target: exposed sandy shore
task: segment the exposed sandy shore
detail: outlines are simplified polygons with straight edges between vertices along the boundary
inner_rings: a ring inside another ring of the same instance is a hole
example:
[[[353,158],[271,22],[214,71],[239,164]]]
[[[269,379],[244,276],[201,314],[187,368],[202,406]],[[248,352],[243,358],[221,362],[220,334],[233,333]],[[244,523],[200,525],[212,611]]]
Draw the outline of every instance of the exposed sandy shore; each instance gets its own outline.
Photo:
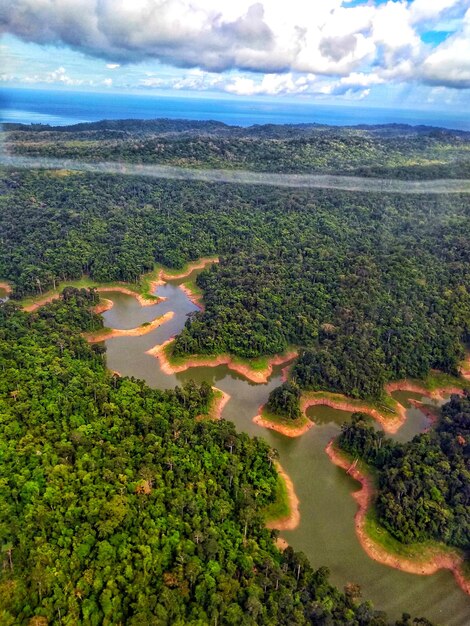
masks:
[[[280,551],[284,551],[289,545],[286,539],[280,536],[276,539],[275,543],[277,547]]]
[[[172,319],[174,315],[174,312],[170,311],[152,321],[148,324],[142,325],[136,328],[130,329],[104,329],[96,332],[86,333],[83,335],[89,343],[95,343],[117,337],[128,336],[134,337],[146,334]]]
[[[7,295],[11,293],[12,291],[10,284],[4,281],[0,281],[0,288],[5,290]]]
[[[126,287],[122,286],[101,286],[95,288],[97,292],[118,292],[135,297],[142,306],[153,306],[164,300],[164,298],[156,297],[153,299],[148,299]],[[32,303],[23,307],[26,312],[33,312],[42,306],[59,298],[60,294],[58,293],[50,293],[36,300]],[[110,306],[105,309],[99,310],[101,303],[94,309],[94,311],[100,313],[111,308]],[[73,286],[73,282],[71,282],[71,286]]]
[[[141,306],[154,306],[165,299],[160,297],[151,298],[147,298],[136,292],[126,287],[122,286],[113,286],[109,287],[103,286],[99,286],[101,287],[96,287],[96,291],[100,292],[118,292],[135,297]],[[151,284],[150,290],[154,291],[158,285],[158,281],[152,281]]]
[[[369,557],[383,564],[409,573],[421,575],[431,575],[442,569],[451,569],[459,585],[465,593],[470,594],[470,580],[464,578],[461,568],[463,560],[461,556],[456,553],[438,552],[430,554],[428,559],[423,553],[423,561],[403,557],[387,552],[385,548],[371,539],[366,532],[365,526],[367,510],[372,503],[375,495],[375,489],[371,478],[363,473],[356,467],[351,467],[350,461],[334,448],[333,441],[330,441],[325,450],[331,461],[336,465],[347,471],[356,480],[361,484],[361,489],[352,494],[358,505],[358,509],[355,516],[355,529],[361,545]]]
[[[54,300],[58,299],[60,294],[54,293],[55,294],[50,294],[43,297],[28,305],[23,307],[24,310],[28,312],[32,312],[36,310],[42,306]]]
[[[100,298],[100,302],[92,309],[94,313],[99,314],[101,314],[109,310],[114,306],[114,302],[112,300],[105,298]]]
[[[307,418],[307,421],[299,427],[294,427],[272,421],[262,416],[262,406],[261,406],[257,415],[252,420],[255,424],[275,431],[285,436],[293,438],[298,437],[302,435],[313,427],[314,423]]]
[[[197,419],[209,419],[215,421],[220,420],[222,415],[223,410],[229,400],[230,400],[231,396],[227,393],[216,387],[213,387],[214,392],[218,392],[218,397],[215,398],[209,410],[208,414],[203,414],[197,417]]]
[[[297,352],[291,352],[284,355],[278,355],[271,358],[268,363],[268,366],[262,370],[255,370],[247,365],[235,362],[231,356],[226,354],[213,357],[207,357],[199,356],[185,359],[184,363],[177,365],[171,364],[165,353],[165,349],[174,339],[169,340],[148,350],[147,353],[159,359],[162,371],[168,375],[181,372],[194,367],[214,367],[227,364],[228,368],[244,376],[252,382],[262,384],[267,382],[272,373],[273,366],[285,363],[293,359],[297,356]]]
[[[179,286],[180,288],[185,294],[191,302],[201,310],[204,311],[204,305],[202,301],[202,295],[194,293],[187,285],[183,284]]]
[[[203,257],[198,260],[188,264],[187,268],[183,271],[179,273],[166,272],[166,271],[162,269],[159,274],[159,278],[161,281],[176,280],[187,277],[195,270],[204,268],[208,265],[216,263],[219,263],[219,259],[216,257]]]
[[[322,392],[307,392],[302,394],[301,403],[301,410],[305,413],[310,406],[321,405],[328,406],[335,409],[352,412],[362,412],[369,415],[380,424],[384,431],[390,434],[396,433],[406,420],[406,408],[398,402],[396,406],[397,413],[393,414],[379,411],[365,403],[354,401],[340,394],[332,394],[333,397],[325,397]],[[390,394],[395,391],[415,392],[427,397],[440,400],[450,394],[462,394],[463,390],[454,386],[445,386],[431,391],[415,382],[407,380],[402,380],[389,383],[385,386],[386,393]],[[416,407],[421,409],[427,415],[426,410],[420,407]]]
[[[385,385],[385,389],[388,394],[396,391],[415,392],[432,399],[441,400],[447,395],[454,394],[463,395],[463,389],[455,386],[444,386],[431,390],[427,389],[418,383],[404,379],[405,380],[395,381]]]
[[[357,403],[337,393],[337,398],[324,397],[323,392],[308,392],[302,395],[301,402],[301,410],[305,413],[309,407],[319,405],[327,406],[339,410],[351,412],[362,412],[369,415],[378,422],[387,433],[393,434],[399,429],[406,419],[406,408],[399,404],[397,405],[398,414],[384,414],[366,404]]]
[[[286,485],[290,514],[286,517],[284,517],[277,520],[272,520],[266,523],[266,527],[270,529],[283,530],[294,530],[300,523],[299,501],[295,491],[294,486],[290,478],[278,461],[274,461],[275,465],[277,471],[284,480]]]

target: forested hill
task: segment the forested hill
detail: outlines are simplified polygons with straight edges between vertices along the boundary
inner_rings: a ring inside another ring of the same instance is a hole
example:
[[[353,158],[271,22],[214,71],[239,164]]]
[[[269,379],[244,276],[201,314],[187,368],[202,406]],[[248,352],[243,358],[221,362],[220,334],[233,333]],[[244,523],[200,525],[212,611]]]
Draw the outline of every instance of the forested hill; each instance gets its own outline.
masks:
[[[220,122],[158,119],[154,120],[107,120],[62,127],[38,125],[5,124],[3,134],[4,146],[10,153],[32,156],[64,157],[92,161],[116,161],[204,168],[239,169],[270,172],[342,174],[405,179],[470,178],[470,132],[396,124],[372,126],[337,127],[312,124],[288,125],[257,125],[246,128],[226,125]]]
[[[383,438],[383,432],[376,432],[366,415],[356,414],[351,424],[345,424],[338,443],[347,452],[364,460],[378,471],[378,492],[376,509],[379,520],[392,535],[402,543],[426,542],[432,540],[442,542],[470,553],[470,397],[453,396],[450,402],[443,406],[439,422],[435,430],[421,434],[403,445]]]
[[[436,196],[379,195],[321,190],[307,191],[169,181],[154,181],[138,178],[62,172],[3,172],[0,206],[0,277],[13,283],[15,297],[43,292],[60,280],[80,279],[85,273],[98,281],[122,280],[135,282],[157,262],[174,268],[202,256],[221,255],[221,262],[199,276],[198,284],[204,290],[205,312],[194,316],[175,343],[178,354],[218,354],[226,352],[242,357],[277,354],[294,345],[304,349],[294,373],[300,385],[307,388],[332,390],[363,398],[380,398],[384,382],[409,376],[424,377],[432,367],[456,374],[464,352],[464,342],[470,340],[470,213],[468,195]]]
[[[359,599],[354,585],[344,594],[329,584],[327,570],[313,571],[304,556],[289,549],[280,554],[262,520],[261,509],[274,499],[277,477],[265,442],[235,432],[232,423],[199,421],[195,417],[207,409],[212,388],[193,384],[170,391],[151,390],[141,381],[113,376],[106,370],[101,347],[90,347],[79,334],[103,324],[89,309],[99,300],[95,292],[70,288],[59,299],[28,315],[11,302],[0,304],[0,476],[0,541],[3,565],[0,572],[0,623],[4,626],[19,626],[129,624],[180,625],[226,624],[250,626],[280,624],[317,624],[327,626],[387,626],[388,620]],[[403,626],[412,623],[406,618],[396,624]]]

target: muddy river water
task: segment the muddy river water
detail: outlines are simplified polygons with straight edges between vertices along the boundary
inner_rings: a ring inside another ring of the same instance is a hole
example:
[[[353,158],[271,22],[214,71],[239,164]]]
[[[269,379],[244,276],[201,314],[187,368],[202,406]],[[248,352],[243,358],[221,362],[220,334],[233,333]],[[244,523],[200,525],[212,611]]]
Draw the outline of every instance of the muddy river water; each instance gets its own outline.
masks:
[[[364,597],[372,601],[377,609],[385,610],[393,619],[406,610],[414,615],[424,616],[436,623],[457,626],[470,625],[470,600],[457,585],[450,571],[442,571],[430,576],[419,576],[405,573],[380,564],[369,558],[359,544],[354,527],[356,504],[350,494],[360,485],[342,470],[331,463],[324,451],[329,440],[338,434],[342,423],[350,417],[349,413],[320,406],[311,407],[307,413],[316,425],[300,438],[292,439],[256,425],[251,421],[272,390],[281,383],[281,366],[275,367],[267,384],[254,384],[224,366],[194,368],[175,375],[164,374],[160,369],[159,360],[146,354],[147,350],[177,334],[184,325],[188,314],[198,310],[178,285],[194,278],[196,271],[189,278],[170,281],[156,290],[157,295],[164,296],[166,300],[153,306],[142,307],[133,296],[111,291],[101,294],[114,302],[114,306],[103,314],[106,326],[121,329],[134,328],[169,311],[176,313],[171,320],[148,334],[136,337],[117,337],[106,341],[108,367],[122,374],[145,380],[152,388],[171,388],[190,379],[200,382],[204,380],[230,394],[231,398],[225,407],[222,416],[236,424],[238,430],[261,437],[278,450],[281,464],[291,477],[300,501],[301,524],[293,531],[283,531],[282,535],[294,549],[305,552],[314,567],[325,565],[330,569],[332,582],[340,587],[349,582],[360,583]],[[418,394],[397,392],[394,396],[407,407],[407,421],[394,437],[403,442],[428,426],[429,421],[424,414],[409,404],[409,398],[422,399]]]

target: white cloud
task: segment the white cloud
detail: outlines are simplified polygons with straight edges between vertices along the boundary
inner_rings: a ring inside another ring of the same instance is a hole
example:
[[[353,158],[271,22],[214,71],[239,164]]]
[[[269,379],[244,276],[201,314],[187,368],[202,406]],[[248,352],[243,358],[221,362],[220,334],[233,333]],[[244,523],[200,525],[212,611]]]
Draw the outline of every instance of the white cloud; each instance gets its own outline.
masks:
[[[464,18],[461,31],[450,37],[434,50],[427,58],[423,64],[422,69],[422,75],[425,81],[432,84],[441,85],[451,87],[470,88],[470,8]]]
[[[202,68],[204,75],[187,75],[172,85],[176,89],[222,87],[214,74],[232,70],[264,73],[266,78],[239,77],[223,83],[233,93],[303,93],[312,88],[312,80],[300,81],[298,74],[328,76],[337,81],[347,77],[351,82],[349,89],[359,92],[360,86],[354,82],[358,75],[372,75],[370,85],[387,80],[401,81],[420,80],[466,87],[469,58],[468,32],[461,17],[470,0],[392,0],[376,5],[370,2],[350,7],[346,0],[289,0],[288,4],[275,0],[142,0],[11,0],[3,0],[0,10],[0,20],[5,30],[25,40],[43,44],[64,45],[107,61],[106,68],[113,71],[125,63],[153,60],[182,68]],[[435,50],[422,42],[420,35],[424,24],[442,25],[447,20],[455,24],[459,30]],[[142,86],[162,86],[151,76],[141,82]],[[345,89],[348,83],[339,83],[338,88]]]

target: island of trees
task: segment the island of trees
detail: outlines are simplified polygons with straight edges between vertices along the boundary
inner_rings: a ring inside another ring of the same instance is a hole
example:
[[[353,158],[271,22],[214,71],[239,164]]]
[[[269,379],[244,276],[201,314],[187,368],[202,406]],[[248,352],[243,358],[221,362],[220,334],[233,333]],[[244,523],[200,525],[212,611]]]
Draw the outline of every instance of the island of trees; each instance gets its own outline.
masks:
[[[440,417],[436,427],[429,431],[416,436],[409,442],[402,444],[385,438],[383,432],[373,428],[368,417],[360,413],[354,414],[351,423],[345,424],[336,444],[354,459],[361,459],[375,473],[378,492],[374,506],[378,521],[395,539],[404,544],[423,543],[434,541],[459,549],[468,555],[470,543],[470,397],[453,395],[451,400],[442,407]]]

